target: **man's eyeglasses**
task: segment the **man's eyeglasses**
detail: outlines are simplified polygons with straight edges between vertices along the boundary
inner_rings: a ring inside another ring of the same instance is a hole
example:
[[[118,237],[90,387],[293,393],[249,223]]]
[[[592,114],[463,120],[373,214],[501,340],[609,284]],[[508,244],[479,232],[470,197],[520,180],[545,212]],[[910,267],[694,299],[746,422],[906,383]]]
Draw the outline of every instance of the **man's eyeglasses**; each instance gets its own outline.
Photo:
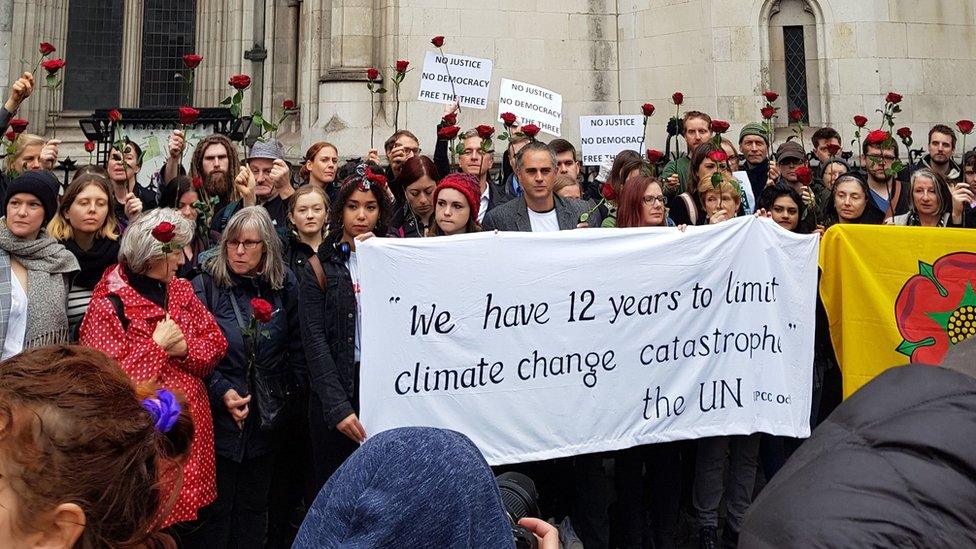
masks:
[[[667,205],[667,197],[663,196],[643,196],[642,199],[644,203],[650,205],[659,204],[663,206]]]
[[[237,250],[241,246],[248,250],[252,250],[262,243],[262,241],[246,240],[242,241],[236,240],[227,241],[228,248],[232,250]]]
[[[866,156],[870,160],[874,162],[893,162],[897,158],[894,156],[874,154],[870,154]]]

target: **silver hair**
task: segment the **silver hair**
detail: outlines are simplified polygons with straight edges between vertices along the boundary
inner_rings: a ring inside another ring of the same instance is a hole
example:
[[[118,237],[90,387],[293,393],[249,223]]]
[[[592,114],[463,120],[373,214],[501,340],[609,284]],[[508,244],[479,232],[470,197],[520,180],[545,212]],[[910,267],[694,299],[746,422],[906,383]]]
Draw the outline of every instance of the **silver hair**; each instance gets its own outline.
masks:
[[[182,216],[178,211],[170,208],[157,208],[143,213],[134,221],[128,225],[121,239],[118,260],[126,265],[134,272],[138,274],[145,274],[149,269],[152,262],[166,257],[162,250],[162,244],[152,235],[152,231],[159,223],[168,222],[175,226],[175,237],[173,241],[179,249],[188,244],[193,238],[193,224]]]
[[[285,271],[281,241],[264,206],[250,206],[237,211],[230,219],[221,237],[217,253],[205,263],[204,268],[212,277],[215,283],[220,286],[229,287],[234,285],[228,260],[227,242],[238,238],[241,232],[247,228],[256,229],[263,243],[263,251],[261,264],[258,269],[259,277],[263,279],[275,290],[283,289],[285,280]]]
[[[912,212],[917,212],[914,197],[914,189],[917,177],[924,177],[930,179],[935,187],[935,194],[938,200],[938,210],[937,215],[941,216],[952,209],[951,195],[949,195],[949,199],[947,204],[945,191],[941,188],[947,185],[945,179],[938,175],[928,168],[920,168],[911,174],[908,190],[910,198],[909,201],[909,207]]]
[[[515,157],[515,168],[516,172],[520,171],[524,155],[532,151],[538,152],[540,151],[545,152],[550,156],[552,167],[555,168],[557,164],[556,155],[550,146],[541,142],[532,140],[518,151]]]

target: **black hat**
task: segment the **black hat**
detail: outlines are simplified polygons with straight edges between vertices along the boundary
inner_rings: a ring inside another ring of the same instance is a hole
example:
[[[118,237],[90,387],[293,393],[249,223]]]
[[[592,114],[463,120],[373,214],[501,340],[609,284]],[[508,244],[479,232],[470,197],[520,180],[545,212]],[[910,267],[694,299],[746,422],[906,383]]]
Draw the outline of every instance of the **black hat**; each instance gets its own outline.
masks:
[[[31,170],[25,172],[17,177],[8,185],[3,203],[5,215],[7,205],[13,196],[20,193],[32,194],[40,200],[44,209],[44,227],[53,218],[57,211],[60,185],[57,179],[50,171]]]

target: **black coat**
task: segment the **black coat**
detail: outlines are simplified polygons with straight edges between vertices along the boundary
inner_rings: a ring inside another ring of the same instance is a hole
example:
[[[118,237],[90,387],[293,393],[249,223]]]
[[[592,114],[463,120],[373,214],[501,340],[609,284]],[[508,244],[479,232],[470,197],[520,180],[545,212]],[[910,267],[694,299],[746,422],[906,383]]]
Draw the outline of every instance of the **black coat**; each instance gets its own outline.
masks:
[[[333,428],[350,414],[358,412],[358,365],[355,360],[355,341],[357,321],[357,303],[349,270],[346,264],[347,257],[338,246],[328,242],[322,245],[317,253],[326,278],[324,293],[319,287],[310,265],[306,264],[300,280],[302,305],[301,310],[301,331],[310,378],[310,399],[317,399],[324,414],[323,423]]]
[[[243,397],[250,393],[247,380],[247,351],[231,300],[236,300],[244,322],[248,323],[251,317],[251,298],[261,297],[271,303],[275,312],[270,323],[259,325],[258,341],[255,365],[291,378],[293,387],[301,387],[307,374],[301,338],[294,336],[300,331],[299,308],[299,286],[293,273],[287,269],[285,287],[275,292],[263,280],[232,276],[234,287],[217,286],[208,273],[201,273],[191,282],[197,297],[210,310],[228,343],[227,352],[205,381],[212,411],[216,454],[238,462],[269,454],[273,451],[273,432],[260,430],[259,410],[261,403],[252,398],[243,430],[239,429],[223,402],[224,393],[233,388]]]
[[[936,366],[910,365],[887,370],[841,404],[825,422],[821,424],[765,488],[745,516],[739,538],[739,548],[822,547],[976,547],[976,385],[976,378]]]

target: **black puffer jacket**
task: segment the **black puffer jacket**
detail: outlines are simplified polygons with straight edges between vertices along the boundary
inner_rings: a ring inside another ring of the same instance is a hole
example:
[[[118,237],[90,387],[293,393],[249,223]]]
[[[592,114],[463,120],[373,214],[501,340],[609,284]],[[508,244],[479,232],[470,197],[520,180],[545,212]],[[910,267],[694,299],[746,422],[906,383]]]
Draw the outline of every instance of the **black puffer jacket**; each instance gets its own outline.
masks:
[[[228,343],[227,351],[206,382],[213,418],[216,454],[238,462],[273,452],[273,432],[260,430],[260,403],[252,398],[243,431],[239,428],[223,402],[223,395],[233,387],[242,397],[250,393],[247,377],[247,355],[242,334],[231,300],[236,301],[245,325],[252,319],[251,299],[259,297],[271,303],[275,312],[269,324],[260,325],[255,365],[266,370],[265,379],[292,388],[289,398],[300,398],[302,386],[307,375],[301,339],[294,335],[300,331],[298,282],[291,270],[286,270],[286,283],[281,290],[275,291],[262,280],[231,275],[235,285],[231,287],[217,286],[207,272],[199,274],[192,282],[197,297],[210,310]]]
[[[976,547],[976,378],[942,367],[911,365],[887,370],[840,405],[826,421],[822,423],[766,487],[747,513],[740,533],[739,548],[824,547]]]
[[[358,369],[355,359],[355,340],[357,321],[357,303],[349,270],[346,264],[348,254],[343,251],[343,246],[327,242],[319,248],[317,253],[325,275],[325,291],[320,290],[311,266],[307,263],[300,279],[302,305],[301,310],[301,330],[309,372],[310,384],[310,399],[317,399],[320,407],[310,406],[310,410],[322,409],[324,424],[333,428],[342,420],[358,410]]]

